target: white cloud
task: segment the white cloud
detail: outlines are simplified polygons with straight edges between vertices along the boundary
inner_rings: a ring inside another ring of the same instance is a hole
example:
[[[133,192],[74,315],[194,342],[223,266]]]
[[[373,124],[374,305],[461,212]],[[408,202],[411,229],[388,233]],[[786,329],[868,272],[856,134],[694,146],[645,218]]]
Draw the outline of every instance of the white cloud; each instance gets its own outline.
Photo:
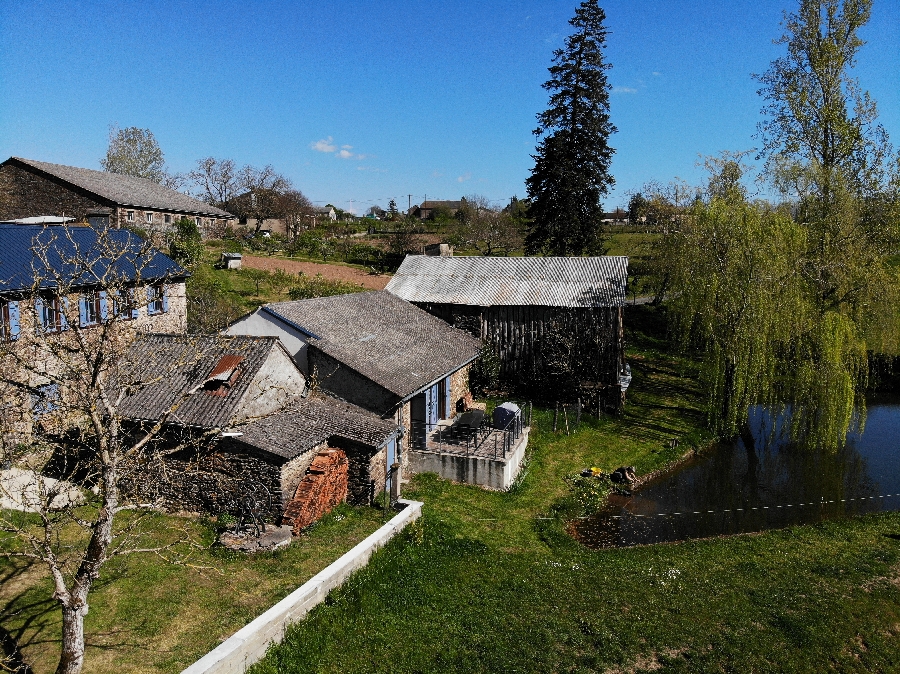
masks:
[[[354,147],[350,145],[341,145],[342,149],[346,150],[350,150]]]
[[[611,91],[614,93],[625,93],[630,94],[637,93],[638,90],[636,88],[621,86],[614,86]]]
[[[472,176],[471,172],[467,172],[457,178],[457,182],[461,183],[470,180]]]
[[[337,154],[338,157],[344,159],[350,159],[355,158],[355,155],[347,149],[341,149]]]
[[[387,169],[378,168],[376,167],[358,166],[356,170],[362,171],[366,171],[378,173],[386,173]]]
[[[652,74],[654,76],[661,76],[661,73],[657,71],[653,71]]]
[[[319,152],[328,153],[332,153],[336,151],[336,146],[332,143],[333,139],[330,135],[327,139],[322,139],[317,142],[311,143],[310,147],[315,150]]]

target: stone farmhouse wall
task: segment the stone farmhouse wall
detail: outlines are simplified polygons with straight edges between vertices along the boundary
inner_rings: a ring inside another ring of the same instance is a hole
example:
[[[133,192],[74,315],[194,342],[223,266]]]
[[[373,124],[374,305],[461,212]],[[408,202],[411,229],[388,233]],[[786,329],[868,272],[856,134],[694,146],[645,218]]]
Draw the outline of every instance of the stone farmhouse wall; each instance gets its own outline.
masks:
[[[0,344],[0,364],[7,377],[31,387],[40,386],[43,382],[30,379],[35,371],[51,374],[58,372],[60,365],[48,349],[44,337],[38,336],[35,324],[34,299],[26,297],[17,300],[19,309],[19,334],[16,340]],[[31,394],[10,385],[0,385],[0,433],[3,446],[9,447],[30,442],[37,425],[52,433],[61,432],[69,425],[77,425],[80,420],[69,415],[65,417],[58,410],[36,415]],[[109,349],[124,349],[138,332],[185,333],[187,325],[187,305],[184,282],[165,285],[165,292],[168,299],[166,312],[153,315],[148,312],[146,305],[137,307],[137,318],[116,322],[117,331],[108,337]],[[75,347],[76,341],[71,331],[64,331],[47,337]],[[79,293],[71,293],[66,298],[70,308],[70,318],[77,321]],[[79,328],[87,341],[100,334],[100,325]],[[76,395],[76,391],[61,386],[57,394],[59,401],[65,401]],[[27,370],[21,363],[28,363]]]
[[[80,221],[86,219],[88,212],[101,208],[108,208],[111,204],[97,200],[87,192],[74,189],[62,181],[28,171],[14,165],[5,165],[0,168],[0,219],[8,220],[41,215],[66,215]]]
[[[201,232],[209,236],[221,235],[228,221],[206,215],[197,215],[167,210],[153,210],[121,205],[99,197],[57,178],[33,172],[11,164],[0,167],[0,220],[9,220],[42,215],[51,215],[73,217],[76,222],[95,221],[94,213],[103,210],[109,213],[108,225],[114,228],[133,226],[152,231],[166,229],[183,217],[189,217],[196,220]]]
[[[129,496],[143,502],[158,503],[167,511],[217,514],[237,511],[237,497],[246,494],[254,495],[267,522],[278,523],[311,469],[317,456],[330,450],[340,450],[347,459],[346,478],[346,500],[355,505],[370,505],[373,486],[376,495],[385,489],[386,449],[379,450],[342,438],[333,438],[290,460],[257,450],[233,439],[224,439],[207,448],[201,436],[192,439],[174,430],[172,435],[160,436],[154,447],[139,464],[133,476],[123,481],[123,491]],[[168,455],[163,449],[185,444],[185,449]]]

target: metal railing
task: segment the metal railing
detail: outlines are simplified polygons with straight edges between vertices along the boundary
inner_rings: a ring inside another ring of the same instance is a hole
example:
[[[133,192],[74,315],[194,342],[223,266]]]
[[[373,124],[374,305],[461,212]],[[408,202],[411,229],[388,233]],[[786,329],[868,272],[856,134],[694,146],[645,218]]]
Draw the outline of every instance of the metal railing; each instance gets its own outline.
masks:
[[[523,406],[521,412],[508,421],[504,427],[495,427],[489,417],[485,416],[478,426],[462,426],[458,423],[461,415],[457,415],[451,420],[440,421],[436,423],[426,422],[410,422],[408,428],[409,447],[413,449],[464,454],[468,456],[477,453],[496,459],[505,458],[514,448],[524,429],[530,425],[531,407],[529,404],[526,410]]]

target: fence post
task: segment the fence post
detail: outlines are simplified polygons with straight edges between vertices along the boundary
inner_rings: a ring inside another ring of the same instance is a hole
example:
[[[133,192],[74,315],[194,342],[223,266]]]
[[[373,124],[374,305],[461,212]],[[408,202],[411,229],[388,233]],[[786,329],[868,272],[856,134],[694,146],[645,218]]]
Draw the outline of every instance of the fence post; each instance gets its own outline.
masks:
[[[553,430],[554,434],[557,430],[558,412],[559,403],[556,400],[554,411],[553,424]]]
[[[577,429],[580,425],[580,420],[582,409],[581,397],[577,397],[577,407],[575,427]]]

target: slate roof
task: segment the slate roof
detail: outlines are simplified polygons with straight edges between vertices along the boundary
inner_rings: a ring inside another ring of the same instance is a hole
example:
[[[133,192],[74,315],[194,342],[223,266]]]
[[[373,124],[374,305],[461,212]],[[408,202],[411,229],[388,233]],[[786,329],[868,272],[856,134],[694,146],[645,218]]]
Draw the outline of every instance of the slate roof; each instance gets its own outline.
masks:
[[[462,366],[476,357],[480,349],[480,342],[467,333],[384,291],[373,291],[265,305],[263,309],[308,334],[310,345],[318,349],[394,394],[404,398]]]
[[[355,441],[374,448],[380,447],[398,432],[399,428],[394,422],[382,419],[375,414],[353,405],[323,394],[315,394],[305,399],[297,397],[293,399],[278,412],[230,430],[243,433],[236,441],[287,459],[293,458],[332,438],[341,438]]]
[[[130,347],[121,363],[117,379],[118,385],[127,387],[128,393],[119,406],[121,416],[132,419],[156,421],[179,400],[179,407],[170,418],[171,422],[202,428],[224,427],[234,423],[242,398],[246,394],[253,379],[273,349],[283,348],[276,337],[171,335],[156,334],[140,334]],[[243,372],[225,396],[212,395],[201,388],[219,362],[226,356],[238,356],[243,358],[240,364]]]
[[[181,266],[127,230],[96,230],[90,227],[68,226],[7,225],[0,225],[0,292],[32,290],[37,279],[44,288],[56,287],[58,278],[64,285],[87,286],[101,284],[111,286],[136,281],[144,282],[166,279],[183,279],[189,275]]]
[[[122,206],[131,206],[136,208],[169,211],[222,218],[235,218],[232,214],[147,179],[107,172],[43,162],[13,156],[4,163],[19,163],[50,175],[102,198]]]
[[[621,306],[625,304],[628,258],[623,256],[586,257],[447,257],[408,255],[386,287],[386,291],[410,302],[456,304],[480,306],[513,306],[584,307]]]

